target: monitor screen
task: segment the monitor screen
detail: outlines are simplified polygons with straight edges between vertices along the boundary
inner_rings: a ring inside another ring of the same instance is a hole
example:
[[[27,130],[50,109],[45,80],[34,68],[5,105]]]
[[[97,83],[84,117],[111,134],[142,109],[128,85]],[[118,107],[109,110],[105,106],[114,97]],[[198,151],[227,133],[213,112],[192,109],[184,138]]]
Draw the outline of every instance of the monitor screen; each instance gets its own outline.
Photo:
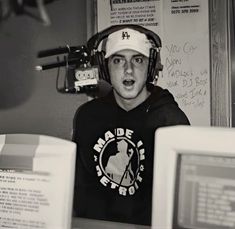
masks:
[[[177,228],[189,228],[212,229],[220,229],[235,228],[235,158],[226,156],[207,156],[206,152],[203,154],[179,154],[177,161],[177,170],[175,190],[174,218],[173,225],[177,226]]]
[[[235,132],[235,128],[179,126],[169,127],[160,128],[156,131],[155,138],[154,171],[153,178],[152,226],[152,228],[177,229],[235,229]]]

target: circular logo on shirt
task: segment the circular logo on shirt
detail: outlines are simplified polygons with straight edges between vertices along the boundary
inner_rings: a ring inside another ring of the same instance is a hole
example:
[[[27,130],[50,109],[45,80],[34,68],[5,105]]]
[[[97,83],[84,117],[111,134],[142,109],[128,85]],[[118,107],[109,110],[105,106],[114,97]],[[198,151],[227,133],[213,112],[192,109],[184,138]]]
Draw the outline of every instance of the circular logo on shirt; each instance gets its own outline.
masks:
[[[134,133],[135,132],[129,129],[118,128],[112,131],[106,131],[103,136],[99,138],[93,148],[95,150],[94,159],[96,166],[97,175],[101,184],[106,187],[116,191],[121,195],[125,196],[130,195],[134,195],[139,188],[141,184],[142,180],[142,173],[144,169],[145,151],[143,142],[140,140],[133,140]]]

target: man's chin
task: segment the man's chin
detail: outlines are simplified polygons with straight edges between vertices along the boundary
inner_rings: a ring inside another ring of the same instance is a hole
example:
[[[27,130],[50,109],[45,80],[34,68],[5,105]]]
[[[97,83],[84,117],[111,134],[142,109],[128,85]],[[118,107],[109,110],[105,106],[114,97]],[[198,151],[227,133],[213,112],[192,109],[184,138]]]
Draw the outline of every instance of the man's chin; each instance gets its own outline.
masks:
[[[125,100],[131,100],[136,98],[138,94],[134,92],[129,92],[125,93],[121,93],[117,95],[120,95],[118,96]]]

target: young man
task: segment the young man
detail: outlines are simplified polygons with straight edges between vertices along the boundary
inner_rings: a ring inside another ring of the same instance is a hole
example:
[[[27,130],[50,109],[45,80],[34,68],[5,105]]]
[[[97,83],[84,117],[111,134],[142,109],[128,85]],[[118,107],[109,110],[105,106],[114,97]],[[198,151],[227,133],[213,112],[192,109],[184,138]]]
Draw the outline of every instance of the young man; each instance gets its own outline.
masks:
[[[109,34],[105,44],[104,64],[109,77],[108,81],[112,84],[112,91],[104,97],[90,101],[79,108],[74,119],[74,140],[78,145],[74,202],[74,211],[76,216],[138,224],[151,225],[151,214],[154,144],[154,133],[157,128],[167,126],[181,124],[189,124],[188,119],[178,106],[173,97],[168,91],[152,84],[149,79],[150,48],[155,48],[154,42],[147,37],[138,26],[117,27]]]

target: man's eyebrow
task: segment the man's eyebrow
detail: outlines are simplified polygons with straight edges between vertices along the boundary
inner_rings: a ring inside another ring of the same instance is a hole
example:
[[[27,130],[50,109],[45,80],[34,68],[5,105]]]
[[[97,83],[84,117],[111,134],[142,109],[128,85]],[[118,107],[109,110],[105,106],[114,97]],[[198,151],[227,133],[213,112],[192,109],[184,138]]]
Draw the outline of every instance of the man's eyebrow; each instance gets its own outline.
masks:
[[[124,57],[124,55],[117,54],[113,54],[112,56],[111,54],[111,58],[118,57]]]
[[[135,54],[137,55],[133,55],[133,57],[146,57],[142,54]]]
[[[120,57],[125,58],[125,55],[117,54],[113,54],[111,57],[111,58],[116,57]],[[132,56],[132,58],[135,57],[144,57],[144,55],[142,54],[136,54]]]

